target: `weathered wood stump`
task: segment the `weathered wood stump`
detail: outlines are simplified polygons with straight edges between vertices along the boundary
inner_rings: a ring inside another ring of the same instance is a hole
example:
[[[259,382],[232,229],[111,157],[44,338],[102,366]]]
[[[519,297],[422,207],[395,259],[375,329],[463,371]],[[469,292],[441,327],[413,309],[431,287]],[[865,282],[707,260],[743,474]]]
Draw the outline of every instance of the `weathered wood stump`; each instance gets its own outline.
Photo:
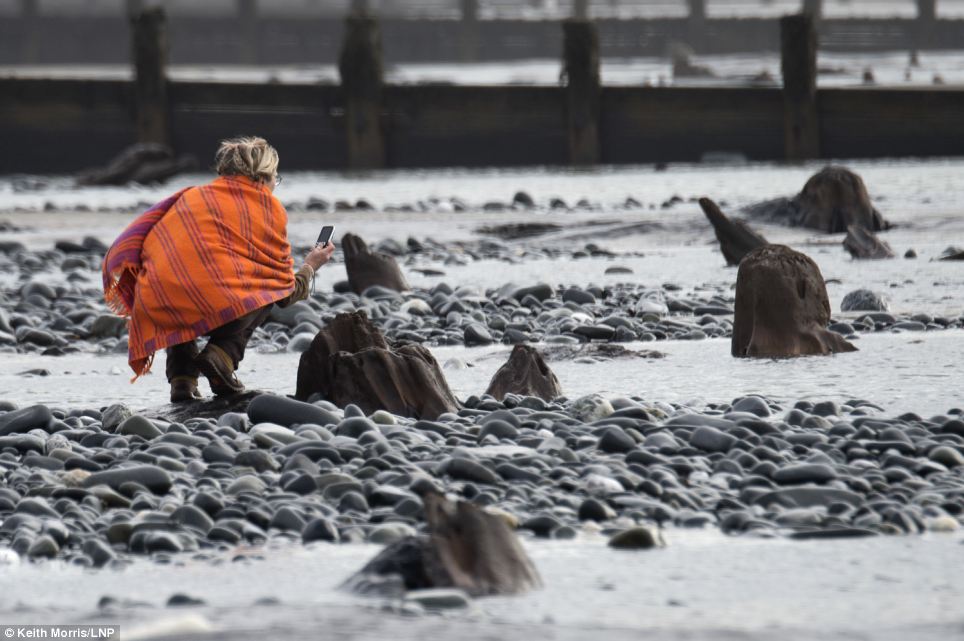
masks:
[[[398,291],[408,290],[409,286],[394,257],[384,253],[371,251],[363,239],[353,234],[349,233],[342,238],[342,248],[344,253],[349,285],[353,292],[360,294],[370,287],[379,286]]]
[[[964,250],[956,247],[948,247],[937,260],[944,261],[959,261],[964,260]]]
[[[879,259],[894,258],[895,254],[889,244],[881,240],[871,231],[855,226],[849,226],[847,235],[843,242],[844,248],[856,259]]]
[[[805,255],[782,245],[767,245],[750,252],[740,264],[737,278],[734,323],[731,352],[734,357],[767,357],[772,358],[856,351],[855,347],[837,334],[826,329],[830,319],[830,306],[823,277],[816,263]]]
[[[149,184],[163,182],[177,174],[197,169],[197,162],[194,157],[187,155],[176,157],[171,149],[165,145],[154,143],[140,143],[129,146],[104,167],[89,170],[78,175],[77,180],[78,185],[124,185],[130,183]]]
[[[751,251],[768,243],[764,237],[753,230],[743,221],[729,219],[719,208],[716,203],[708,198],[700,198],[699,203],[704,213],[712,225],[724,256],[729,266],[736,266]]]
[[[769,221],[808,228],[830,233],[844,233],[850,225],[873,231],[882,231],[892,227],[871,203],[866,187],[860,176],[844,167],[828,166],[812,176],[799,194],[792,198],[779,198],[752,205],[744,210],[748,216]]]
[[[541,579],[516,537],[502,518],[484,511],[469,502],[454,503],[433,492],[423,496],[428,535],[409,537],[387,547],[357,573],[348,579],[342,587],[357,592],[385,595],[410,590],[437,588],[458,588],[473,596],[518,594],[541,586]]]
[[[389,346],[384,337],[362,311],[338,315],[317,334],[308,350],[302,354],[298,370],[296,396],[297,400],[306,400],[315,394],[339,406],[355,403],[366,413],[383,410],[399,415],[417,418],[434,419],[443,413],[457,411],[459,405],[447,384],[437,362],[428,349],[420,345],[408,344],[398,347]]]
[[[500,367],[491,380],[486,393],[501,401],[508,394],[516,394],[524,396],[534,396],[549,401],[562,395],[562,389],[556,376],[545,362],[540,353],[532,346],[519,344],[514,347],[507,362]]]

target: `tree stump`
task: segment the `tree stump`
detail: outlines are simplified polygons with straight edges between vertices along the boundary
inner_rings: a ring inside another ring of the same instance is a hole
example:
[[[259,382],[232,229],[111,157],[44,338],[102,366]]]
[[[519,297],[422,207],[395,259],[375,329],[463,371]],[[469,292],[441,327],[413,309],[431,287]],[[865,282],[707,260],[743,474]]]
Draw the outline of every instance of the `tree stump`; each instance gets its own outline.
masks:
[[[436,588],[458,588],[473,596],[518,594],[541,586],[541,578],[515,536],[503,519],[464,501],[454,503],[431,491],[423,497],[428,534],[407,538],[388,546],[357,573],[348,579],[342,587],[356,592],[385,594],[387,585],[394,589],[396,597],[400,591]]]
[[[353,234],[349,233],[342,238],[342,248],[344,253],[349,285],[353,292],[360,294],[370,287],[378,286],[397,291],[408,290],[409,286],[394,257],[387,254],[371,251],[363,239]]]
[[[848,227],[853,226],[872,231],[887,230],[890,226],[873,206],[864,183],[860,176],[844,167],[836,166],[827,166],[809,179],[795,200],[799,211],[798,218],[800,226],[821,230],[831,233],[842,233],[847,231]]]
[[[842,244],[854,259],[879,259],[894,258],[895,256],[889,244],[881,240],[871,231],[855,226],[849,226],[847,235]]]
[[[315,394],[339,406],[355,404],[368,414],[382,409],[397,415],[417,418],[434,419],[443,413],[457,411],[459,405],[447,384],[437,362],[428,349],[420,345],[409,344],[398,347],[389,346],[384,337],[362,311],[337,315],[327,327],[319,331],[308,350],[302,354],[298,369],[296,398],[303,401]]]
[[[713,227],[722,252],[729,266],[737,266],[745,256],[753,250],[768,244],[765,238],[753,230],[745,222],[738,220],[730,220],[719,208],[716,203],[708,198],[700,198],[699,203],[704,213],[709,220]]]
[[[830,306],[823,277],[816,263],[810,258],[783,245],[767,245],[749,253],[740,264],[737,278],[734,323],[731,352],[734,357],[751,357],[774,358],[856,351],[855,347],[837,334],[826,329],[830,319]]]
[[[828,233],[844,233],[850,225],[873,231],[883,231],[892,227],[872,204],[865,185],[860,176],[845,167],[827,166],[812,176],[806,183],[800,193],[792,198],[778,198],[753,205],[743,210],[749,217],[766,221],[804,227]]]
[[[562,395],[562,390],[557,378],[545,362],[540,353],[532,346],[519,344],[514,347],[507,362],[500,367],[491,380],[486,393],[501,401],[507,394],[516,394],[524,396],[534,396],[549,401]]]
[[[194,157],[186,155],[175,158],[173,151],[165,145],[154,143],[138,143],[127,147],[104,167],[87,170],[77,176],[77,185],[125,185],[129,183],[149,184],[162,182],[177,174],[196,169],[198,164]]]

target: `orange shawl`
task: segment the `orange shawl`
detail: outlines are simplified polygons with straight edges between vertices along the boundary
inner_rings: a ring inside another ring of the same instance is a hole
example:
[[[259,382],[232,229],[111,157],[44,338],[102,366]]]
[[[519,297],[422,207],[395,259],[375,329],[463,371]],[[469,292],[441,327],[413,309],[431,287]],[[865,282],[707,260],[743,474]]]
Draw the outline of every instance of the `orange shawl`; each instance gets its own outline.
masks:
[[[118,238],[105,256],[103,268],[106,303],[118,314],[129,317],[129,364],[137,377],[148,372],[156,351],[191,340],[257,309],[286,298],[294,289],[293,263],[286,233],[287,216],[283,207],[267,187],[248,178],[223,176],[207,185],[181,191],[141,215]]]

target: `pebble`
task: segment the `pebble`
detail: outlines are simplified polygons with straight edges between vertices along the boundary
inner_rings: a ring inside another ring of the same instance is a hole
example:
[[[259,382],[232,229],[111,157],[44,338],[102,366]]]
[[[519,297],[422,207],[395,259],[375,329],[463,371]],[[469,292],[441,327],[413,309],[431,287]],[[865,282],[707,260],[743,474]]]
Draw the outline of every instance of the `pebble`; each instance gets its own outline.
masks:
[[[117,428],[117,434],[139,436],[147,440],[152,440],[160,436],[164,433],[149,420],[141,416],[134,415],[123,421]]]
[[[247,413],[252,423],[272,423],[285,427],[301,424],[313,424],[322,426],[338,424],[340,419],[335,414],[315,405],[272,394],[261,394],[252,399],[247,409]]]
[[[840,307],[842,312],[861,311],[871,311],[884,312],[888,311],[888,306],[886,300],[878,294],[868,289],[859,289],[849,293],[842,299]]]
[[[658,529],[642,526],[638,526],[621,531],[611,537],[608,543],[609,547],[616,549],[629,550],[633,550],[650,549],[665,546],[665,542],[661,533]]]
[[[860,400],[795,403],[786,412],[773,400],[754,395],[707,407],[655,402],[640,397],[612,398],[597,395],[535,403],[510,395],[502,403],[486,396],[469,398],[461,411],[423,422],[376,412],[367,418],[357,405],[338,410],[325,403],[309,404],[271,395],[255,396],[250,416],[239,412],[172,422],[134,415],[123,405],[99,410],[17,406],[0,401],[0,423],[11,430],[0,438],[0,464],[5,475],[0,492],[0,542],[20,557],[77,559],[94,567],[112,566],[133,555],[152,555],[159,561],[216,547],[260,545],[273,540],[396,542],[421,530],[425,515],[420,496],[433,487],[508,516],[506,521],[541,538],[568,539],[592,530],[614,533],[612,545],[636,548],[659,545],[659,531],[647,525],[671,523],[679,527],[717,527],[731,535],[768,533],[810,538],[952,530],[964,514],[964,483],[957,471],[963,468],[964,425],[957,410],[930,419],[909,413],[891,418]]]
[[[713,427],[704,425],[696,428],[693,432],[689,441],[692,446],[705,451],[712,452],[727,452],[737,443],[738,439]]]
[[[437,610],[464,609],[470,607],[471,599],[464,591],[456,589],[449,589],[438,588],[432,589],[413,590],[406,593],[405,598],[407,602],[420,606],[426,610]]]
[[[165,494],[171,489],[173,482],[167,471],[155,465],[139,465],[130,467],[117,468],[91,474],[83,483],[84,487],[91,487],[99,485],[106,485],[115,490],[119,490],[125,483],[136,483],[159,495]]]
[[[837,478],[837,474],[830,465],[806,463],[800,463],[786,466],[775,471],[772,478],[775,482],[782,485],[789,485],[809,483],[824,483],[833,480]]]

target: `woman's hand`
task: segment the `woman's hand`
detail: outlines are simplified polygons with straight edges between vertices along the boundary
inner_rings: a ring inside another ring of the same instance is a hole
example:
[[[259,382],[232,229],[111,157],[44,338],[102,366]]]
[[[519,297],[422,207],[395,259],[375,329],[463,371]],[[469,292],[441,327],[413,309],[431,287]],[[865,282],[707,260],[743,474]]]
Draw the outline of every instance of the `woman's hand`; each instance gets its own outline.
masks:
[[[312,269],[317,270],[323,265],[330,261],[335,249],[333,241],[329,241],[325,246],[316,245],[307,255],[305,259],[306,264],[310,265]]]

